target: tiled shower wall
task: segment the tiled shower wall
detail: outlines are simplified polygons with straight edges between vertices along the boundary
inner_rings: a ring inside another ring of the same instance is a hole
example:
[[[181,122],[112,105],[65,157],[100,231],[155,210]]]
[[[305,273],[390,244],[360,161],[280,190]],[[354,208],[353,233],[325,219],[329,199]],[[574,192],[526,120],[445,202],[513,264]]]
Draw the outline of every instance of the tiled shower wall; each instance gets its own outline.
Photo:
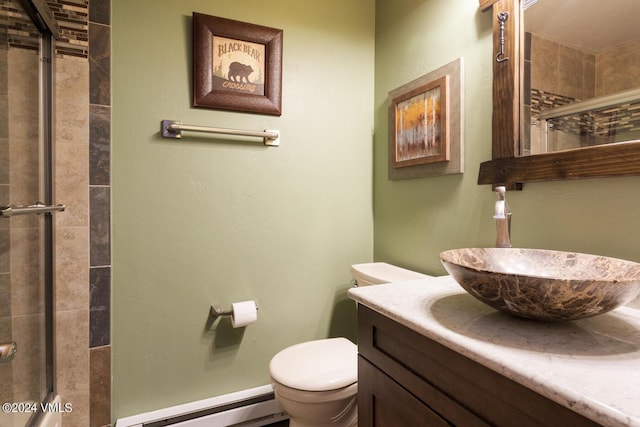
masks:
[[[43,370],[45,345],[45,300],[41,269],[43,218],[33,215],[0,219],[0,343],[17,342],[19,354],[11,363],[0,364],[0,402],[17,402],[39,400],[41,393],[41,385],[45,379]],[[39,105],[38,88],[40,59],[38,53],[39,36],[34,36],[35,28],[11,13],[13,4],[3,3],[0,15],[0,37],[2,41],[0,48],[0,102],[2,109],[0,124],[0,206],[19,205],[38,198],[40,186],[37,172],[33,168],[38,165],[40,153],[38,141]],[[0,426],[11,422],[12,416],[0,412]]]
[[[50,0],[49,5],[55,14],[61,29],[61,37],[56,44],[56,139],[55,178],[57,202],[67,204],[67,210],[56,218],[56,262],[55,325],[56,389],[63,401],[73,404],[73,411],[63,415],[63,425],[68,426],[104,426],[110,424],[110,293],[111,289],[110,224],[110,0]]]
[[[597,56],[596,75],[596,96],[609,94],[625,90],[637,88],[640,77],[640,41],[634,40],[603,53]]]
[[[632,42],[597,55],[586,53],[528,33],[525,39],[525,72],[530,74],[531,87],[530,98],[525,99],[525,109],[528,105],[532,119],[531,126],[531,149],[534,153],[540,150],[535,144],[541,137],[536,118],[540,111],[598,96],[606,95],[636,87],[639,75],[634,75],[633,70],[640,70],[640,42]],[[550,145],[558,149],[614,142],[636,138],[640,133],[640,113],[636,104],[626,104],[618,107],[564,117],[553,121],[553,135],[549,137]]]

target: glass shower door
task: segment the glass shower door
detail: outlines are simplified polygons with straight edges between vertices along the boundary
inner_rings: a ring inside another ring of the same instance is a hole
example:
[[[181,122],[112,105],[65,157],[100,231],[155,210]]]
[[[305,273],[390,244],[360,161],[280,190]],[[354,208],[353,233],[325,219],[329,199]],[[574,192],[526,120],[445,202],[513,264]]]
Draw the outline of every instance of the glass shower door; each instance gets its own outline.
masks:
[[[0,11],[0,402],[0,427],[20,427],[33,424],[40,414],[40,402],[45,402],[52,391],[52,235],[53,225],[52,212],[63,208],[50,206],[52,197],[51,166],[52,155],[51,133],[51,80],[52,72],[51,35],[33,23],[30,17],[37,8],[31,0],[5,0]]]

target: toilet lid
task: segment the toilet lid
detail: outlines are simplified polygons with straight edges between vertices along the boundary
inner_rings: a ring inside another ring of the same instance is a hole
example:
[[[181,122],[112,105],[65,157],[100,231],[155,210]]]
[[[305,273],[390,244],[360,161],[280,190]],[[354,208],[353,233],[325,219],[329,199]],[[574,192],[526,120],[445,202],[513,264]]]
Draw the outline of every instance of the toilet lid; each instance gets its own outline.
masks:
[[[357,346],[345,338],[333,338],[302,343],[286,348],[275,355],[269,365],[271,377],[280,384],[295,389],[310,391],[329,391],[349,386],[357,381]]]

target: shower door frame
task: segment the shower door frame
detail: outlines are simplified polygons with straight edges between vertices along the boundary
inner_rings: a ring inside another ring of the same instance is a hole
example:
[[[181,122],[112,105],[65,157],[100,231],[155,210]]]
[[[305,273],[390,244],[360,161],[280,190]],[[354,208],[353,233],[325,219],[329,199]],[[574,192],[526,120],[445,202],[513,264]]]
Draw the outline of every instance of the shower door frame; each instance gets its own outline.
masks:
[[[55,158],[54,153],[54,110],[53,106],[54,98],[54,70],[53,70],[55,50],[54,35],[46,21],[47,27],[47,32],[38,26],[42,33],[41,40],[41,84],[42,116],[41,121],[43,130],[42,134],[43,158],[43,190],[44,204],[48,206],[52,205],[54,201],[54,185],[53,181],[54,173],[53,167]],[[53,298],[54,276],[54,215],[50,213],[44,215],[44,252],[45,316],[45,341],[46,355],[45,372],[47,395],[47,400],[52,400],[54,392],[54,326],[54,302]],[[39,17],[44,14],[43,9],[50,13],[48,6],[40,4],[40,0],[29,0],[34,5],[39,4]],[[53,24],[57,36],[57,26],[54,19]]]
[[[55,199],[54,188],[54,162],[55,158],[54,143],[54,92],[55,88],[54,79],[55,40],[59,35],[59,29],[54,16],[51,12],[45,0],[19,0],[26,12],[41,35],[40,56],[40,142],[42,150],[42,176],[40,185],[43,203],[50,207]],[[43,252],[44,264],[45,332],[45,379],[46,395],[43,401],[50,402],[54,397],[54,274],[55,259],[54,254],[54,217],[52,212],[43,214],[44,227]],[[33,424],[43,415],[40,410],[29,421],[29,425]]]

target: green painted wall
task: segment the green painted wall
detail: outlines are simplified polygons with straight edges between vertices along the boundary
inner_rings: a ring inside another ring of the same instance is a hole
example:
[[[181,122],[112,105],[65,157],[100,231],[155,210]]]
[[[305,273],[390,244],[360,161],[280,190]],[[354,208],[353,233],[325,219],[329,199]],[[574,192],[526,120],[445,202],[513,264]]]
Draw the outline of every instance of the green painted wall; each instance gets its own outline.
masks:
[[[230,2],[196,0],[113,0],[113,412],[115,418],[268,383],[267,361],[279,349],[304,340],[342,334],[354,337],[354,305],[344,297],[349,284],[348,265],[374,258],[433,274],[444,274],[437,253],[455,247],[494,245],[495,227],[492,217],[495,196],[489,187],[476,185],[479,164],[491,157],[491,87],[492,83],[491,14],[479,12],[476,0],[377,0],[375,31],[373,0],[309,2],[241,0]],[[513,240],[515,245],[597,253],[640,261],[635,245],[640,214],[639,177],[527,184],[524,191],[507,194],[513,213]],[[190,108],[191,13],[195,11],[284,29],[284,113],[280,118]],[[459,57],[464,57],[464,133],[466,170],[464,174],[399,181],[387,180],[388,92]],[[186,123],[251,129],[274,128],[282,131],[282,147],[268,149],[259,145],[215,143],[203,135],[176,141],[158,137],[161,119],[179,119]],[[227,303],[254,298],[260,303],[259,322],[241,331],[223,326],[211,329],[206,323],[210,304]]]
[[[294,343],[335,335],[355,336],[355,306],[347,297],[350,264],[373,259],[372,174],[372,151],[374,64],[374,0],[308,2],[243,0],[229,1],[191,0],[112,0],[113,146],[113,299],[113,419],[269,383],[268,362],[277,351]],[[279,117],[191,108],[191,15],[193,11],[284,29],[283,115]],[[160,138],[160,120],[173,119],[192,124],[245,129],[280,129],[282,146],[273,149],[252,143],[213,142],[210,135],[190,134],[181,141]],[[208,319],[210,304],[225,304],[254,298],[260,304],[259,321],[243,330],[231,329],[226,321],[211,328]]]
[[[443,250],[460,247],[495,245],[495,225],[492,219],[495,197],[489,186],[477,186],[479,163],[491,159],[492,62],[493,58],[491,26],[492,14],[478,11],[478,1],[460,0],[396,0],[376,2],[376,53],[374,175],[374,258],[433,274],[445,274],[437,255]],[[640,234],[640,177],[632,177],[526,184],[523,192],[509,192],[507,196],[513,213],[512,226],[512,239],[514,246],[544,248],[594,253],[640,261],[637,241]],[[465,58],[464,110],[465,174],[399,181],[387,180],[388,92],[459,57]]]

